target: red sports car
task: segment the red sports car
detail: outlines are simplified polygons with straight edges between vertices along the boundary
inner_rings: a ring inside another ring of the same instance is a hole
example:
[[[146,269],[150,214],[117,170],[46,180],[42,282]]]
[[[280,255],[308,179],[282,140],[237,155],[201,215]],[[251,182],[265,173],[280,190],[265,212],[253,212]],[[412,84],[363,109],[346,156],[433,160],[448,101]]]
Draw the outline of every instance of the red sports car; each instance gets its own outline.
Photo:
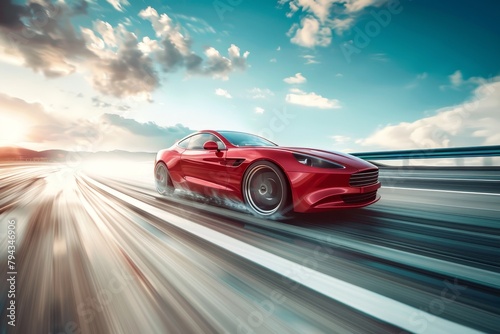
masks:
[[[269,218],[281,217],[291,211],[300,212],[312,212],[343,208],[365,207],[380,199],[377,190],[381,185],[378,179],[378,168],[366,161],[347,154],[306,148],[281,147],[259,136],[241,132],[204,130],[187,136],[169,148],[159,151],[156,156],[154,172],[157,191],[163,195],[171,195],[175,189],[183,189],[211,197],[235,199],[246,204],[249,210],[257,216]]]

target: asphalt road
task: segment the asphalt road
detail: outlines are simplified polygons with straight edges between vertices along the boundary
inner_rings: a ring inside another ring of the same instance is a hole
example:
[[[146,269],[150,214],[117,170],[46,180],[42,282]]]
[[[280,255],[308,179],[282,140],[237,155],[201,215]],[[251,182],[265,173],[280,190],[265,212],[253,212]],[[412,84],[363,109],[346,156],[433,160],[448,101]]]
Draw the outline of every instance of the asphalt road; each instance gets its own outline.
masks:
[[[143,163],[96,163],[73,166],[50,164],[5,164],[0,166],[0,274],[13,280],[2,279],[0,294],[1,333],[358,333],[500,333],[500,170],[448,170],[386,169],[381,171],[381,201],[367,208],[310,215],[301,214],[283,222],[259,220],[243,212],[238,204],[180,194],[172,198],[160,197],[154,189],[151,162]],[[8,265],[9,225],[15,225],[14,276]],[[15,303],[15,327],[8,324],[12,321],[10,306],[13,299]]]

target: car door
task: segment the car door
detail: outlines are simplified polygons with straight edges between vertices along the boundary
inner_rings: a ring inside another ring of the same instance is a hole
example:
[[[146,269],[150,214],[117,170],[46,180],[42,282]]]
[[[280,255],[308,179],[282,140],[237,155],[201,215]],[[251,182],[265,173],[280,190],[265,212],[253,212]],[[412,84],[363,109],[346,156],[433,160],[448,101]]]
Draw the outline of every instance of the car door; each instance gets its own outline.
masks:
[[[181,169],[187,185],[190,190],[207,195],[211,195],[218,191],[226,191],[227,187],[228,175],[226,171],[227,168],[225,163],[227,151],[223,143],[215,136],[209,133],[201,133],[192,136],[188,146],[181,156]],[[207,141],[215,141],[218,145],[220,150],[205,150],[203,147]]]

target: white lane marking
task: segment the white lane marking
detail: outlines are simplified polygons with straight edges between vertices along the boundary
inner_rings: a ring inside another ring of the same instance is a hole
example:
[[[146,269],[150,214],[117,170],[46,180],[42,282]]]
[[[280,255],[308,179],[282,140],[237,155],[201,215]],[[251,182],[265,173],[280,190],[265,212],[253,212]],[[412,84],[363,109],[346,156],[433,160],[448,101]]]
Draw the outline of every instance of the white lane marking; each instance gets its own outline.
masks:
[[[378,178],[384,179],[382,178],[399,179],[406,179],[411,180],[415,179],[422,180],[429,180],[450,181],[469,181],[494,182],[500,182],[500,180],[482,179],[469,179],[449,178],[432,178],[426,177],[398,176],[392,176],[380,174]]]
[[[500,288],[500,274],[482,269],[468,266],[439,259],[429,257],[384,246],[366,243],[348,239],[342,236],[336,235],[334,239],[328,241],[335,245],[355,250],[359,252],[406,265],[447,275],[461,279],[464,279],[495,288]]]
[[[131,205],[141,209],[181,229],[228,251],[269,269],[280,275],[351,307],[383,321],[412,332],[419,329],[411,325],[416,316],[433,320],[428,322],[425,331],[432,333],[481,333],[473,329],[436,316],[387,297],[338,279],[283,258],[206,227],[170,213],[135,199],[87,177],[81,176],[88,182],[117,198]],[[301,277],[297,274],[290,276],[294,273],[307,273],[307,277]]]
[[[274,231],[306,236],[311,239],[326,243],[330,245],[345,248],[387,260],[417,268],[427,270],[457,278],[475,282],[484,285],[498,289],[500,288],[500,274],[495,272],[490,271],[444,260],[430,257],[380,245],[360,241],[351,239],[338,234],[324,236],[321,231],[305,228],[272,222],[266,222],[265,224],[253,223],[260,227],[272,227]]]
[[[496,196],[500,196],[500,194],[498,193],[489,193],[477,192],[457,191],[448,190],[428,189],[416,188],[402,187],[382,186],[383,189],[401,189],[405,190],[426,191],[435,192],[456,193],[464,194],[477,195],[481,195]]]

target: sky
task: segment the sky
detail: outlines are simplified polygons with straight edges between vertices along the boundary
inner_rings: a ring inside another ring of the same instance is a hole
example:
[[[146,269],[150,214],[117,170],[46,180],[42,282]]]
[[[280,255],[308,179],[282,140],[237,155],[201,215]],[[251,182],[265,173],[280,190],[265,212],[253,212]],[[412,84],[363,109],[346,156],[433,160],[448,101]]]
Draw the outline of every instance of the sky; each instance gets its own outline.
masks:
[[[187,134],[201,129],[219,129],[243,131],[261,135],[281,145],[309,147],[349,152],[359,152],[500,144],[500,2],[493,0],[221,0],[134,1],[130,0],[26,1],[0,0],[0,146],[19,146],[37,150],[54,149],[93,151],[123,150],[152,152],[168,147]]]

